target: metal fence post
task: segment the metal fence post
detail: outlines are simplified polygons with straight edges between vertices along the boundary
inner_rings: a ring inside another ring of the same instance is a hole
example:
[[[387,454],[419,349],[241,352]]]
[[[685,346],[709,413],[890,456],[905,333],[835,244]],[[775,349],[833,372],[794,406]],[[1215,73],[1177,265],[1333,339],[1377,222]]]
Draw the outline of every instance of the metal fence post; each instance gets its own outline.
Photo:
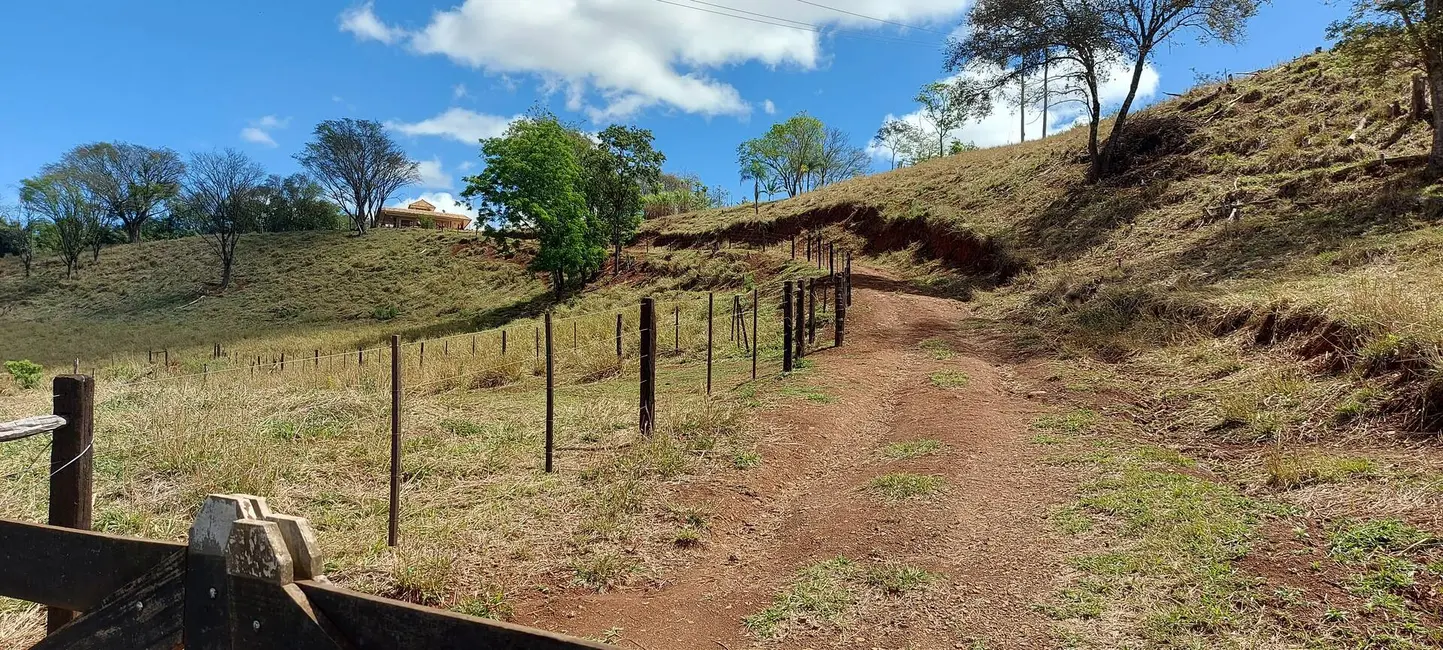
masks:
[[[758,289],[754,286],[752,294],[752,337],[751,354],[752,358],[751,371],[751,376],[754,381],[757,376],[758,338]]]
[[[806,321],[805,308],[805,281],[800,279],[796,281],[796,290],[795,321],[796,331],[794,335],[794,342],[796,349],[795,358],[800,361],[805,355],[805,325]]]

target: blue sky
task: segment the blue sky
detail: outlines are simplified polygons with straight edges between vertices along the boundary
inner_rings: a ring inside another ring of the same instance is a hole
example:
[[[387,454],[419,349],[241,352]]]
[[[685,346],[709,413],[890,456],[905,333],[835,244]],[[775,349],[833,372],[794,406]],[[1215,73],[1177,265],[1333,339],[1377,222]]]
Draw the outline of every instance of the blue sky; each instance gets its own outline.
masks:
[[[763,131],[771,122],[804,110],[851,133],[861,145],[888,115],[904,116],[915,109],[909,99],[922,84],[942,77],[942,35],[956,27],[966,3],[955,0],[456,0],[436,4],[383,0],[365,4],[263,0],[233,2],[52,0],[38,3],[10,3],[1,11],[9,28],[0,47],[0,131],[0,201],[14,201],[17,182],[79,143],[118,139],[185,152],[230,146],[247,152],[276,174],[297,171],[292,157],[320,119],[354,117],[386,121],[411,155],[424,163],[425,186],[403,189],[406,198],[458,192],[479,158],[472,136],[495,133],[511,117],[538,103],[594,129],[616,120],[652,129],[672,172],[693,172],[740,195],[733,155],[736,144]],[[1260,11],[1239,47],[1201,43],[1187,34],[1155,56],[1153,98],[1190,87],[1196,72],[1244,71],[1267,67],[1325,44],[1323,29],[1344,9],[1318,0],[1279,0]],[[1016,138],[1016,118],[1001,114],[958,135],[985,145]],[[715,15],[722,6],[820,27],[826,35]],[[907,30],[845,13],[839,9],[917,27]]]

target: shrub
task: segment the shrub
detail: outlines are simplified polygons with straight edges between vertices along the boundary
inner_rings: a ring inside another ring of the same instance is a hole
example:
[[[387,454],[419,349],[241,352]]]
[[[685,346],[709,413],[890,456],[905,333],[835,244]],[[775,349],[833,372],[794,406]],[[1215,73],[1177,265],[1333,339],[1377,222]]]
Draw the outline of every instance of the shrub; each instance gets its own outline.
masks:
[[[6,370],[11,376],[19,387],[23,389],[31,389],[39,386],[43,367],[29,360],[16,360],[14,361],[6,361],[4,365]]]
[[[399,314],[399,308],[393,304],[379,305],[373,308],[372,315],[373,319],[380,321],[388,321],[396,318]]]

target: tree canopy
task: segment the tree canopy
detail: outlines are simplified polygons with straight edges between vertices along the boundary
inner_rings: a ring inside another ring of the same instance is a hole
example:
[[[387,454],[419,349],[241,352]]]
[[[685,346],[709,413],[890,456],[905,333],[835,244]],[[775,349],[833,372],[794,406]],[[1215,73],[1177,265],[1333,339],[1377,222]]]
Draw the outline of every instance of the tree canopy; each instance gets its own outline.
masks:
[[[933,127],[937,140],[937,156],[947,155],[947,137],[954,130],[975,119],[979,119],[989,114],[991,107],[990,98],[985,89],[964,79],[958,79],[948,82],[935,82],[924,85],[914,99],[921,105],[921,116]]]
[[[345,212],[357,234],[364,234],[367,228],[375,226],[386,201],[402,187],[419,182],[419,164],[410,159],[379,122],[346,118],[337,120],[326,120],[317,125],[313,133],[313,138],[295,158],[326,191],[334,202]]]
[[[186,168],[177,153],[166,148],[155,149],[124,142],[99,142],[76,147],[64,155],[57,166],[69,169],[83,185],[94,203],[100,207],[105,217],[119,225],[131,243],[140,242],[144,225],[153,217],[165,211],[169,199],[177,195]]]
[[[649,130],[619,125],[611,125],[601,131],[592,145],[589,140],[581,159],[587,202],[609,232],[614,254],[613,273],[619,273],[621,245],[633,237],[642,220],[642,188],[659,182],[665,155],[653,148],[653,136]]]
[[[864,150],[851,144],[846,134],[838,129],[826,127],[820,120],[805,113],[801,113],[782,122],[772,125],[762,137],[740,143],[737,150],[738,165],[744,180],[753,180],[755,192],[772,177],[789,196],[795,196],[803,191],[865,173],[870,162]]]
[[[583,173],[571,131],[550,114],[536,113],[512,122],[503,136],[482,140],[482,157],[486,165],[479,174],[467,178],[462,196],[475,203],[481,216],[500,225],[507,231],[521,231],[535,234],[540,249],[531,262],[531,268],[551,274],[554,289],[560,296],[568,282],[583,279],[598,270],[605,256],[603,227],[588,208],[583,185]]]

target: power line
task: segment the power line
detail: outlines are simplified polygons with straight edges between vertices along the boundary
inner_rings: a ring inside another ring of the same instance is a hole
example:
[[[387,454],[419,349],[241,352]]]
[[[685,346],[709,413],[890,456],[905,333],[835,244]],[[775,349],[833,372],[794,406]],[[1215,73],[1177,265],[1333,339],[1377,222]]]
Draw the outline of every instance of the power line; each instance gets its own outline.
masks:
[[[886,24],[946,36],[950,36],[949,32],[944,32],[927,28],[910,25],[908,24],[870,16],[806,0],[795,0],[798,2],[808,5],[829,10]]]
[[[905,39],[858,34],[840,30],[824,30],[811,24],[766,14],[762,14],[711,3],[699,3],[731,11],[749,14],[761,17],[756,18],[695,6],[683,4],[669,0],[655,0],[660,3],[673,6],[761,24],[821,34],[833,34],[846,37],[883,42],[901,43],[934,47],[938,44]]]

